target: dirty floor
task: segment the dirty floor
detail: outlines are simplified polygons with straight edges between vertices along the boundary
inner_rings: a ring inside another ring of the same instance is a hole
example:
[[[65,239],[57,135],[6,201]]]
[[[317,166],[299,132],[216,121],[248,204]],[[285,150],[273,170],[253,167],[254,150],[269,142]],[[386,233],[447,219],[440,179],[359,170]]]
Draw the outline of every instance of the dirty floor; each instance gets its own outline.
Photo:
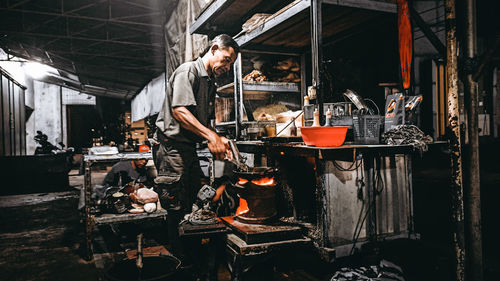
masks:
[[[94,244],[95,251],[94,260],[86,262],[83,258],[82,243],[84,239],[84,230],[81,221],[81,214],[77,209],[79,195],[83,182],[83,176],[72,170],[69,177],[71,186],[66,190],[54,193],[43,193],[19,195],[0,196],[0,264],[1,280],[21,281],[32,280],[78,280],[82,281],[105,280],[105,272],[113,264],[127,257],[127,251],[133,250],[136,245],[134,231],[130,231],[130,225],[96,229]],[[392,261],[403,267],[407,281],[418,280],[452,280],[452,254],[449,250],[449,220],[447,216],[447,201],[446,192],[448,172],[446,159],[435,157],[430,161],[423,159],[415,159],[414,187],[415,209],[415,226],[421,236],[419,241],[398,240],[377,245],[377,258],[384,258]],[[326,281],[330,280],[335,271],[343,267],[364,264],[375,256],[361,253],[351,258],[338,260],[335,264],[324,264],[310,253],[296,253],[286,256],[277,256],[246,273],[244,280],[273,280]],[[497,239],[499,231],[497,215],[500,211],[498,182],[500,182],[500,172],[497,165],[492,165],[499,155],[490,154],[482,155],[481,179],[483,202],[483,222],[485,281],[497,280],[500,273],[500,244]],[[145,247],[165,246],[164,229],[162,225],[151,224],[145,226]],[[219,280],[230,280],[230,275],[226,266],[220,263],[218,275]],[[93,172],[93,182],[100,182],[104,176],[105,171]],[[436,152],[434,156],[442,154]]]

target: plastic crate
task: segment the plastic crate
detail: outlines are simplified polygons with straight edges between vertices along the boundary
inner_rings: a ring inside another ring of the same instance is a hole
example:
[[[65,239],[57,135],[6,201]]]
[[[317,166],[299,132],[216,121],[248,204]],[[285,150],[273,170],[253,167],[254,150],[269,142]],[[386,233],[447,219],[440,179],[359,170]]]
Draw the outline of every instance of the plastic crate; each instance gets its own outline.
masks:
[[[353,130],[354,142],[360,144],[380,144],[380,128],[382,120],[382,116],[374,115],[353,115]]]

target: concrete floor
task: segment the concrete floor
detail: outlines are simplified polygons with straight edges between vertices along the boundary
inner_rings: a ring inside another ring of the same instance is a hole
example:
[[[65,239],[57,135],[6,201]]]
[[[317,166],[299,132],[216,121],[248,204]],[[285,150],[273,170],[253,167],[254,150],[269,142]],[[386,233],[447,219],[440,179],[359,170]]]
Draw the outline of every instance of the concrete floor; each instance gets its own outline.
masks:
[[[4,196],[0,196],[0,264],[1,280],[105,280],[104,273],[113,263],[126,257],[126,251],[135,248],[135,236],[130,233],[121,233],[121,227],[114,229],[100,229],[96,232],[94,260],[89,262],[82,259],[81,245],[84,240],[84,230],[80,220],[81,215],[77,208],[80,189],[83,183],[83,177],[72,171],[69,176],[71,188],[63,192]],[[415,205],[415,225],[422,238],[418,241],[399,240],[380,244],[380,256],[393,261],[403,267],[408,281],[417,280],[452,280],[453,273],[450,269],[452,264],[452,254],[449,250],[449,220],[447,214],[447,196],[446,189],[448,177],[447,162],[440,153],[435,152],[433,156],[415,160],[414,181]],[[497,155],[489,153],[482,156],[481,182],[483,201],[483,240],[485,260],[485,281],[497,280],[500,273],[500,243],[497,237],[500,231],[497,216],[500,211],[499,196],[500,169],[494,165]],[[370,257],[361,255],[346,259],[339,260],[336,264],[327,265],[303,253],[296,253],[293,258],[285,257],[274,259],[272,263],[248,273],[246,280],[279,280],[328,281],[338,268],[364,262]],[[163,226],[153,224],[146,227],[145,246],[165,245],[166,241],[163,235]],[[230,276],[226,267],[222,265],[219,268],[219,280],[229,280]],[[93,172],[93,183],[101,182],[105,171]],[[267,278],[262,276],[262,272],[268,272]],[[185,280],[193,280],[188,273]]]

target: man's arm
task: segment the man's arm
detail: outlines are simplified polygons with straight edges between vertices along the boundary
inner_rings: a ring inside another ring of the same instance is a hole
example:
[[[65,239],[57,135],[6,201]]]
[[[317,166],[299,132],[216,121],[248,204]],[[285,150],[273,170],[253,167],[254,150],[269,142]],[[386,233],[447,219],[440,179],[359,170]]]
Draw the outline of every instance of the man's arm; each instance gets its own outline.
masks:
[[[224,137],[219,136],[217,133],[211,130],[200,123],[197,119],[186,107],[181,106],[173,108],[173,117],[178,121],[179,121],[182,127],[194,133],[207,140],[208,140],[208,147],[211,152],[216,156],[216,159],[224,159],[226,152],[229,148],[228,140]]]
[[[107,173],[104,179],[102,184],[104,185],[113,186],[117,186],[119,181],[119,170],[118,172],[114,165],[111,170]]]

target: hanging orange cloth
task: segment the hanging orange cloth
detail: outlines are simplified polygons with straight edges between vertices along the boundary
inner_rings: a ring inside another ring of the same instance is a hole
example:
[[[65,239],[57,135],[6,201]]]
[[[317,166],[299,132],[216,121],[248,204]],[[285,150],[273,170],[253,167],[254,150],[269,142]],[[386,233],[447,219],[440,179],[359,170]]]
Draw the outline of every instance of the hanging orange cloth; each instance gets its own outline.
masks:
[[[409,89],[410,85],[411,74],[412,52],[412,31],[411,26],[409,9],[407,0],[397,0],[398,14],[398,31],[400,61],[403,84],[403,89]]]

